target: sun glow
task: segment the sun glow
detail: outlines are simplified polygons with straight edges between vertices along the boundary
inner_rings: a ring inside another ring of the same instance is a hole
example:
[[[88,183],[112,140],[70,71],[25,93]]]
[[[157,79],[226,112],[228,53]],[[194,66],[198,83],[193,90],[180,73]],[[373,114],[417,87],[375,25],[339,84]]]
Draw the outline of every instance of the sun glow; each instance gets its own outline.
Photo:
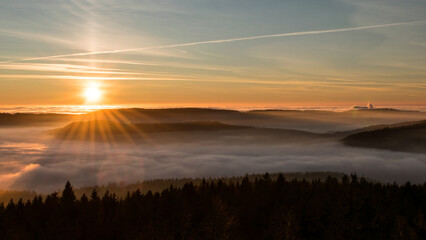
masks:
[[[100,89],[100,88],[99,84],[91,82],[85,89],[83,95],[85,97],[86,101],[86,103],[96,103],[100,101],[102,97],[102,92]]]

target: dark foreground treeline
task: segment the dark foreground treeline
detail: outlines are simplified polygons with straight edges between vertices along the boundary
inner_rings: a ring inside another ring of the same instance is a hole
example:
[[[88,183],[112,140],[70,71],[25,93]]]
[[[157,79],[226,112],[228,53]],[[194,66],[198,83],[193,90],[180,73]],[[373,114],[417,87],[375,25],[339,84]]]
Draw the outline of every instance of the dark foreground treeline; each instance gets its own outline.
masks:
[[[238,176],[215,178],[169,178],[145,180],[131,183],[117,182],[108,183],[107,185],[83,186],[73,189],[76,197],[79,198],[84,194],[89,197],[93,190],[97,191],[98,195],[103,196],[106,192],[115,193],[118,198],[124,198],[128,192],[132,193],[138,189],[142,194],[146,194],[149,190],[153,193],[160,192],[168,188],[172,185],[177,188],[181,188],[186,184],[192,182],[194,186],[198,186],[202,184],[203,180],[210,182],[214,182],[221,181],[226,183],[231,182],[238,183],[236,182],[241,182],[244,177],[248,177],[251,182],[258,178],[262,178],[263,174],[250,174],[245,176]],[[329,176],[338,178],[340,180],[346,174],[339,172],[324,172],[321,171],[317,172],[290,172],[282,173],[286,179],[295,179],[302,180],[304,179],[310,182],[319,179],[323,181]],[[0,205],[3,201],[6,205],[12,198],[15,202],[22,198],[24,202],[31,200],[36,196],[41,196],[45,199],[46,195],[34,191],[18,190],[0,190]],[[278,177],[280,173],[271,173],[270,178],[275,181]],[[367,179],[370,181],[378,181],[373,179]],[[57,192],[63,192],[60,188]]]
[[[0,239],[233,239],[426,239],[426,185],[413,185],[408,183],[404,185],[371,183],[355,175],[345,176],[340,180],[331,177],[324,181],[288,181],[280,174],[276,180],[271,180],[269,174],[265,174],[262,178],[251,181],[245,177],[241,182],[203,181],[198,187],[189,182],[181,188],[170,187],[160,193],[149,192],[144,194],[137,190],[120,199],[114,194],[106,193],[100,197],[95,190],[88,198],[85,194],[77,200],[71,185],[67,183],[61,195],[54,193],[45,198],[39,197],[27,202],[19,201],[0,206]]]

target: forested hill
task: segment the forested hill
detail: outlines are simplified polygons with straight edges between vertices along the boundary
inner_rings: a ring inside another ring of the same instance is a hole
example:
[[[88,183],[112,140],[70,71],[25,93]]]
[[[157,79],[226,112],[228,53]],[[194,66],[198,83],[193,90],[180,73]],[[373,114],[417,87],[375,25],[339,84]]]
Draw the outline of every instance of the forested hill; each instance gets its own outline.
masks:
[[[7,113],[0,113],[0,127],[10,127],[15,126],[15,127],[38,126],[49,126],[53,124],[61,124],[66,123],[74,119],[78,119],[79,116],[68,114],[44,114],[22,113],[17,113],[13,114]]]
[[[189,141],[193,141],[197,142],[205,140],[209,141],[214,140],[219,140],[235,142],[259,142],[259,140],[279,143],[288,142],[315,141],[334,137],[329,134],[320,134],[297,130],[287,129],[262,128],[243,125],[232,125],[214,121],[179,122],[175,123],[146,123],[130,124],[101,120],[95,120],[93,121],[80,121],[71,123],[62,128],[57,129],[50,131],[55,137],[62,140],[97,141],[113,141],[118,143],[133,142],[150,142],[154,140],[157,143],[169,142],[180,143]]]
[[[104,195],[106,191],[116,194],[117,197],[124,198],[128,192],[133,192],[137,190],[144,194],[150,191],[154,193],[161,192],[171,186],[181,188],[186,184],[191,182],[195,186],[199,186],[203,182],[204,178],[171,178],[167,179],[155,179],[133,182],[135,183],[110,183],[106,185],[84,186],[73,189],[77,198],[79,198],[85,193],[88,197],[95,188],[99,195]],[[281,173],[286,179],[311,181],[316,180],[320,180],[325,181],[329,176],[341,179],[344,175],[344,173],[338,172],[288,172],[284,173]],[[34,198],[40,194],[34,191],[0,190],[0,203],[8,203],[12,198],[15,202],[21,199],[25,202]],[[217,182],[220,181],[228,183],[229,182],[235,182],[233,183],[241,182],[246,176],[251,181],[262,177],[262,174],[251,174],[244,176],[238,176],[215,178],[208,178],[207,181]],[[273,173],[269,175],[272,180],[276,180],[280,173]],[[61,192],[59,188],[56,192]],[[373,182],[377,180],[369,180]],[[41,196],[45,197],[45,194]]]
[[[382,126],[378,129],[360,132],[346,137],[342,140],[348,146],[372,148],[386,149],[387,150],[420,153],[426,153],[426,120],[422,121],[388,125]]]
[[[413,185],[409,183],[404,185],[372,183],[355,175],[344,176],[340,179],[330,177],[323,181],[287,181],[283,175],[279,175],[274,181],[268,173],[251,182],[247,176],[241,182],[203,181],[197,186],[190,182],[185,184],[182,188],[170,187],[159,193],[149,192],[143,195],[138,189],[122,199],[108,192],[101,196],[94,190],[89,196],[76,197],[71,184],[67,183],[61,195],[54,193],[45,198],[37,197],[27,202],[19,201],[0,206],[0,239],[269,239],[426,239],[426,185]]]

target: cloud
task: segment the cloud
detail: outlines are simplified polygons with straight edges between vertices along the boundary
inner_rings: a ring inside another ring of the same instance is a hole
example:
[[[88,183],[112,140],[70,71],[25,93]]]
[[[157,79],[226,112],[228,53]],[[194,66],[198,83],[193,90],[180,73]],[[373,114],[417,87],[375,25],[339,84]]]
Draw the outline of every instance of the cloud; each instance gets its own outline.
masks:
[[[0,188],[5,189],[12,187],[16,180],[23,175],[32,171],[36,169],[41,166],[39,164],[35,164],[31,163],[32,164],[25,165],[22,169],[17,172],[5,174],[0,175],[0,180],[1,184]]]
[[[8,64],[0,65],[0,69],[27,71],[55,72],[75,73],[80,74],[101,74],[128,75],[141,74],[136,72],[127,72],[120,69],[108,68],[101,68],[82,65],[64,64],[46,64],[20,63],[18,64]]]
[[[56,55],[41,57],[4,61],[0,63],[6,63],[22,61],[30,61],[50,59],[56,58],[73,57],[115,53],[134,52],[151,50],[156,49],[162,49],[182,47],[210,44],[215,44],[231,42],[240,41],[254,40],[268,38],[286,37],[297,36],[301,36],[323,34],[343,32],[364,30],[389,27],[409,25],[425,24],[426,21],[412,21],[410,22],[402,22],[386,24],[382,24],[365,26],[344,28],[311,31],[307,31],[288,33],[273,34],[267,35],[225,39],[194,42],[188,43],[174,44],[158,46],[138,48],[119,49],[115,50],[85,52],[69,54]]]
[[[62,188],[65,181],[70,180],[75,186],[87,186],[112,182],[125,182],[130,183],[138,180],[162,178],[197,177],[216,177],[242,175],[249,173],[280,172],[311,171],[337,171],[349,173],[353,172],[383,181],[403,183],[408,180],[415,183],[421,183],[425,182],[426,162],[423,155],[346,147],[336,142],[329,142],[306,144],[243,144],[212,141],[187,144],[115,144],[67,142],[57,142],[47,138],[41,142],[48,147],[43,148],[36,154],[27,155],[19,151],[18,147],[28,148],[29,141],[35,141],[37,136],[30,133],[14,139],[15,142],[27,142],[27,144],[14,145],[16,150],[5,155],[1,149],[0,160],[1,166],[16,165],[14,168],[0,173],[0,188],[21,189],[28,189],[44,192],[49,192]],[[0,129],[0,142],[7,137]],[[9,140],[8,146],[12,145]]]
[[[78,45],[73,41],[48,35],[35,33],[33,31],[32,33],[15,31],[3,29],[0,29],[0,35],[2,35],[17,38],[34,41],[48,42],[49,43],[64,45],[73,47],[74,48]]]

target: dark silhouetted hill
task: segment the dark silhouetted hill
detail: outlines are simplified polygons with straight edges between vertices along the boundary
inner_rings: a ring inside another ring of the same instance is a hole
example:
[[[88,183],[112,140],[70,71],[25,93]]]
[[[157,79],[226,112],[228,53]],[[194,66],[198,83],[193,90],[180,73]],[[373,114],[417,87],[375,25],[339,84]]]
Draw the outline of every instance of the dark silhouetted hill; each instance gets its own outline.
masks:
[[[20,127],[33,126],[44,126],[61,123],[65,123],[69,122],[78,118],[80,116],[65,114],[43,114],[21,113],[10,114],[8,113],[0,113],[0,127],[11,127],[16,126]]]
[[[226,124],[215,121],[208,121],[177,123],[146,123],[130,124],[115,122],[114,121],[81,121],[72,123],[62,128],[51,131],[57,138],[64,140],[103,141],[128,142],[137,141],[155,141],[157,143],[165,142],[172,143],[180,143],[190,141],[203,141],[201,140],[214,141],[221,140],[226,141],[259,143],[259,141],[276,142],[294,142],[315,140],[333,137],[328,134],[319,134],[295,130],[279,129],[259,128],[247,126],[241,126]]]
[[[426,119],[426,113],[422,112],[391,110],[382,110],[378,109],[372,111],[354,110],[342,112],[321,111],[309,110],[305,111],[295,110],[255,110],[245,112],[230,110],[195,108],[153,109],[130,108],[132,109],[122,109],[102,110],[87,114],[82,116],[81,120],[87,121],[92,120],[105,120],[124,123],[154,123],[208,121],[218,121],[226,124],[270,128],[294,129],[299,130],[322,133],[333,131],[342,131],[353,130],[371,125],[384,124],[389,124],[407,121],[412,121]]]
[[[346,145],[356,147],[375,148],[396,151],[419,153],[426,153],[426,119],[425,121],[402,123],[390,125],[383,125],[372,127],[374,129],[356,133],[346,137],[342,140]]]
[[[277,110],[260,110],[243,112],[239,111],[229,110],[197,108],[142,109],[140,108],[131,108],[127,109],[116,109],[102,110],[80,115],[52,114],[0,114],[0,126],[35,126],[58,125],[55,123],[63,123],[77,121],[108,121],[128,124],[149,123],[177,123],[196,122],[217,121],[225,124],[249,126],[265,128],[271,128],[292,129],[312,132],[323,133],[335,131],[345,131],[352,130],[378,124],[390,124],[407,121],[413,121],[426,119],[426,112],[405,111],[376,109],[374,110],[354,110],[342,112],[321,111]]]

